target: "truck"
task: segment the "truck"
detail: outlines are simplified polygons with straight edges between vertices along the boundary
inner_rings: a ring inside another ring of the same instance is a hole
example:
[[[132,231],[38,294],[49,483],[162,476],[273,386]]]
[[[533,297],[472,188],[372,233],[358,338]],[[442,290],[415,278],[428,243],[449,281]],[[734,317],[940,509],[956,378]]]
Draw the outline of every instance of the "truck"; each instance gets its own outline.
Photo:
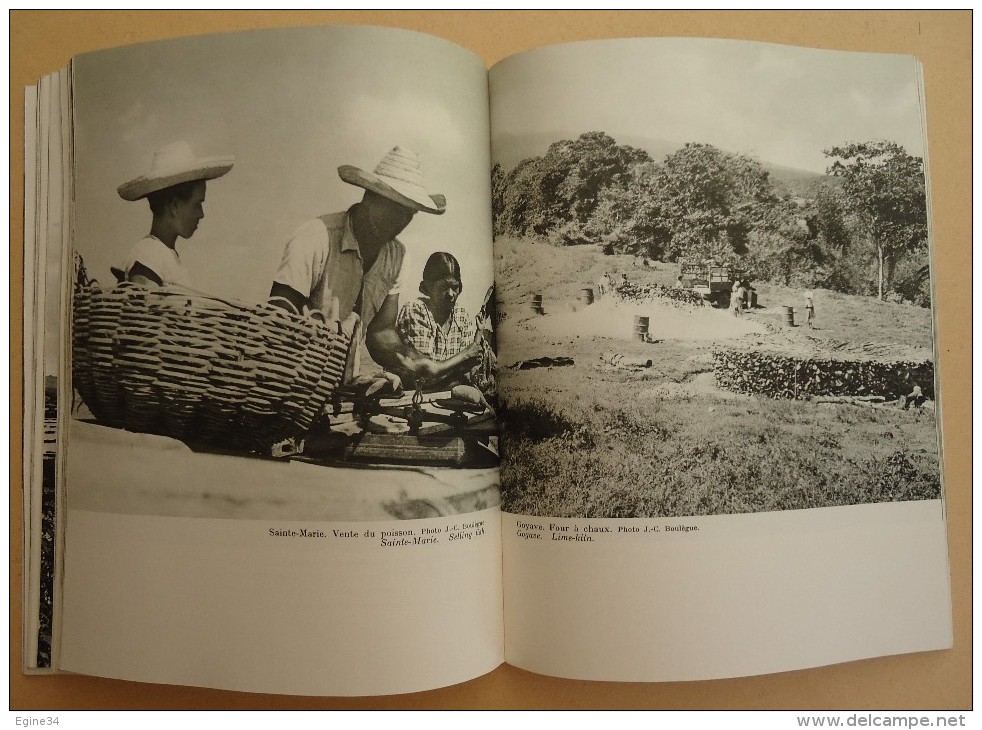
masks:
[[[724,308],[729,307],[733,290],[734,282],[747,280],[745,272],[730,266],[711,263],[688,263],[682,265],[679,280],[681,287],[699,294],[703,301],[717,308]],[[754,302],[749,302],[752,307]]]

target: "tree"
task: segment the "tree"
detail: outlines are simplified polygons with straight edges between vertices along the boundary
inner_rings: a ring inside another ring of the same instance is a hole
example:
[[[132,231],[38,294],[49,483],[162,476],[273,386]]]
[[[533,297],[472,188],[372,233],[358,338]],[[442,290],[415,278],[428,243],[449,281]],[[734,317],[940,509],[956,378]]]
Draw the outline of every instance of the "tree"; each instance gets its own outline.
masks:
[[[755,227],[750,236],[749,255],[746,262],[757,278],[779,281],[786,286],[818,286],[823,278],[823,267],[827,257],[823,245],[823,240],[816,224],[814,205],[806,199],[786,197],[777,201],[767,209],[763,218]]]
[[[504,209],[504,205],[506,190],[506,179],[503,169],[499,163],[494,163],[491,173],[492,228],[493,235],[497,236],[503,233],[502,216]]]
[[[594,131],[582,134],[575,140],[561,140],[551,144],[542,162],[545,168],[544,187],[548,201],[549,216],[554,225],[571,222],[582,226],[588,221],[604,189],[629,170],[633,164],[651,160],[646,152],[626,145],[618,145],[615,139],[603,132]]]
[[[613,252],[647,256],[656,259],[662,258],[671,234],[664,211],[664,201],[656,181],[658,165],[650,160],[634,164],[625,174],[618,176],[602,190],[589,220],[584,229],[586,235],[608,247]]]
[[[492,171],[492,190],[496,233],[542,236],[555,233],[558,240],[578,241],[605,189],[625,174],[632,165],[650,160],[646,152],[626,145],[618,145],[613,138],[602,132],[588,132],[573,140],[560,140],[550,146],[545,156],[525,159],[506,175],[501,176],[500,168]]]
[[[822,185],[816,190],[814,198],[814,211],[810,219],[820,237],[828,250],[844,254],[850,246],[852,241],[847,218],[848,214],[846,203],[840,185]]]
[[[869,141],[858,143],[853,142],[823,151],[833,161],[826,173],[842,179],[848,207],[858,217],[865,236],[877,253],[877,293],[881,300],[891,286],[897,261],[905,254],[926,251],[927,216],[922,159],[908,154],[902,146],[890,141]]]
[[[654,184],[660,189],[668,228],[671,232],[671,242],[666,253],[669,259],[685,258],[730,257],[746,254],[750,232],[763,223],[776,198],[765,169],[755,160],[746,156],[729,153],[707,144],[689,143],[666,158],[658,170]]]
[[[550,226],[547,211],[547,202],[544,192],[543,180],[545,175],[545,169],[541,156],[523,160],[506,175],[502,194],[501,211],[499,218],[499,226],[502,232],[517,235],[544,235]]]

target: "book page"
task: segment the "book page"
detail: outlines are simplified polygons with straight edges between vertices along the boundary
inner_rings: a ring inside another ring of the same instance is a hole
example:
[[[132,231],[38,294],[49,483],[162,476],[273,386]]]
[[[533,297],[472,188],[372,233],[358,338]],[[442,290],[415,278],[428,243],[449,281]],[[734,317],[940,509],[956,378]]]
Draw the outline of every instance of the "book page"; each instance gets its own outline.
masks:
[[[577,679],[632,681],[696,680],[768,673],[951,646],[951,606],[938,425],[924,116],[918,61],[910,57],[832,52],[733,41],[639,39],[554,46],[509,58],[490,70],[495,251],[502,414],[502,525],[507,661],[523,669]]]
[[[45,478],[50,481],[43,506],[44,524],[52,538],[43,568],[51,583],[50,614],[47,618],[51,652],[49,668],[56,672],[60,661],[61,616],[64,558],[64,542],[66,514],[65,468],[68,441],[61,436],[68,430],[75,402],[73,384],[70,378],[63,377],[62,364],[69,360],[72,344],[70,328],[66,327],[71,312],[73,291],[62,284],[73,269],[74,255],[72,243],[72,213],[73,177],[71,79],[70,67],[58,72],[58,91],[60,98],[59,132],[60,136],[60,194],[62,202],[61,226],[58,235],[59,246],[50,246],[48,258],[57,260],[54,268],[58,275],[52,278],[49,290],[52,296],[50,310],[46,315],[46,365],[46,390],[50,380],[55,387],[51,397],[46,391],[46,400],[50,398],[55,403],[46,413],[46,456],[53,464]]]
[[[64,296],[61,282],[68,237],[67,150],[66,142],[67,76],[60,71],[41,79],[33,98],[34,110],[27,123],[33,127],[34,160],[33,179],[24,180],[35,200],[24,209],[31,218],[30,261],[25,271],[25,311],[32,312],[25,333],[25,388],[25,465],[26,518],[25,522],[26,554],[30,556],[24,575],[28,599],[26,609],[24,666],[31,671],[49,671],[55,665],[57,612],[59,601],[59,560],[60,542],[58,524],[60,489],[58,422],[60,407],[59,382]]]
[[[25,575],[23,640],[24,644],[23,667],[32,671],[38,664],[37,650],[40,609],[41,579],[40,517],[38,513],[40,498],[39,484],[35,481],[33,464],[36,445],[34,426],[36,418],[35,393],[38,372],[35,365],[35,340],[36,322],[25,317],[23,341],[23,390],[24,394],[23,445],[23,462],[24,524],[31,527],[24,532]],[[40,118],[41,102],[38,85],[25,89],[25,121],[24,156],[26,161],[24,186],[25,192],[24,221],[24,312],[38,311],[34,303],[37,260],[36,251],[39,235],[37,228],[38,209],[41,198],[39,187],[39,168],[40,146],[43,140],[40,130]]]
[[[375,28],[337,27],[269,31],[183,39],[86,55],[73,60],[75,305],[73,323],[73,378],[81,399],[69,428],[62,670],[144,681],[290,694],[373,695],[424,690],[474,678],[502,663],[497,429],[488,412],[455,402],[453,392],[392,381],[373,360],[401,309],[422,295],[424,264],[437,252],[458,262],[455,325],[472,327],[491,284],[487,80],[481,60],[451,43],[413,33]]]

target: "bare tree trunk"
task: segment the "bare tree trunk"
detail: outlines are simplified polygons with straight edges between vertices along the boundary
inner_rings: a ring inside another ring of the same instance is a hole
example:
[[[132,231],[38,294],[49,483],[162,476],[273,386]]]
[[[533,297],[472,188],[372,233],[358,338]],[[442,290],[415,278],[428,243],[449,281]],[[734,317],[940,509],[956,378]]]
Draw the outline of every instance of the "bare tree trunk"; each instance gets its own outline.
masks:
[[[898,256],[895,250],[885,256],[886,262],[885,289],[892,292],[894,283]]]
[[[877,247],[878,259],[878,298],[882,301],[884,298],[884,251],[882,246],[878,245]]]

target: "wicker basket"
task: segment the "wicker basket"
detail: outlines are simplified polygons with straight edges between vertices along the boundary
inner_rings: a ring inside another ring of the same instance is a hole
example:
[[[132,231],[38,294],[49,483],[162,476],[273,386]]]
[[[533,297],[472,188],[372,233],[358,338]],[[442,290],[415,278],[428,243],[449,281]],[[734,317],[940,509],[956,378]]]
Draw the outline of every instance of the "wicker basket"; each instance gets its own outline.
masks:
[[[273,444],[304,434],[329,401],[343,379],[352,343],[335,322],[296,315],[270,304],[250,305],[212,298],[175,287],[146,288],[126,282],[106,291],[84,283],[76,286],[73,310],[73,385],[96,419],[109,426],[170,436],[186,442],[235,451],[267,453]]]

